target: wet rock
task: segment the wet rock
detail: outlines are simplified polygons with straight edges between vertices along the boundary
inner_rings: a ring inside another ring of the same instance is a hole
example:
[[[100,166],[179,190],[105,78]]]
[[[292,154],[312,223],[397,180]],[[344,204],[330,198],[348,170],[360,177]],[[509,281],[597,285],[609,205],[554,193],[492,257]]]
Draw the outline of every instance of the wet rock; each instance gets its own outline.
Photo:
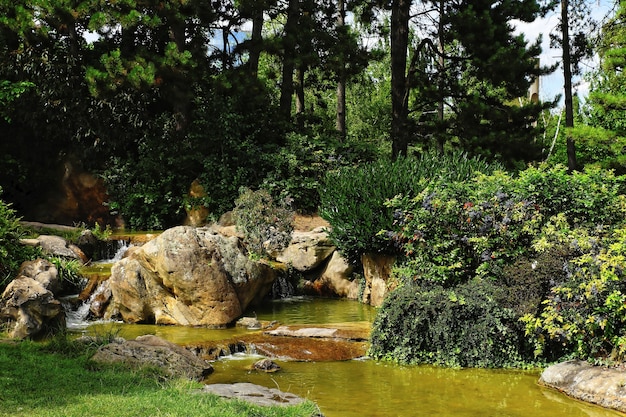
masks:
[[[6,326],[9,337],[18,339],[33,338],[43,336],[50,331],[55,331],[65,326],[65,315],[61,303],[55,299],[53,293],[36,280],[25,276],[21,276],[10,282],[0,297],[0,323]]]
[[[267,406],[275,406],[280,405],[285,406],[296,405],[302,403],[304,399],[293,394],[284,392],[277,389],[264,387],[249,383],[236,383],[234,384],[211,384],[203,387],[202,392],[211,393],[221,397],[242,400],[249,402],[256,405]]]
[[[269,359],[265,358],[260,360],[256,362],[252,365],[252,369],[268,373],[271,373],[279,371],[281,369],[280,366],[273,361]]]
[[[263,327],[261,322],[257,319],[252,317],[243,317],[238,320],[237,319],[236,326],[239,327],[243,327],[251,330],[255,330],[260,329]]]
[[[135,340],[116,340],[98,349],[92,358],[95,362],[108,363],[123,363],[133,368],[137,367],[150,366],[160,368],[167,376],[187,378],[193,380],[200,381],[214,371],[210,363],[198,357],[188,350],[184,348],[153,335],[138,336]]]
[[[540,377],[539,384],[554,388],[574,398],[626,413],[626,373],[622,369],[594,366],[586,362],[578,360],[572,360],[550,366],[544,370]]]

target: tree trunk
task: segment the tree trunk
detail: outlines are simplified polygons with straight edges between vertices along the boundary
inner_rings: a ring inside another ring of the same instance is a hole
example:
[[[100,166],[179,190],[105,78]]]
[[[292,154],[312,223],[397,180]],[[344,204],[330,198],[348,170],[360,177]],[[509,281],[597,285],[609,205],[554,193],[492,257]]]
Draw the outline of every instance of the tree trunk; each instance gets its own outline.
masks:
[[[445,12],[444,5],[444,0],[440,0],[439,7],[438,40],[438,49],[439,53],[438,62],[438,95],[439,93],[438,102],[438,121],[440,126],[444,126],[444,99],[445,77],[445,58],[444,54],[445,50],[444,24],[443,17]],[[436,140],[438,153],[443,154],[445,142],[444,132],[440,132],[440,133]]]
[[[252,20],[252,24],[251,45],[249,52],[248,68],[252,77],[257,78],[258,74],[259,61],[262,48],[262,31],[264,20],[263,16],[264,12],[263,8],[259,6],[259,9],[255,11]]]
[[[561,0],[561,22],[563,63],[564,85],[565,107],[565,122],[567,141],[568,171],[576,170],[577,166],[575,143],[568,129],[574,126],[572,86],[571,58],[570,53],[569,26],[568,10],[569,8],[569,0]]]
[[[304,88],[304,80],[305,70],[303,66],[299,66],[296,70],[295,94],[296,96],[296,117],[297,125],[300,129],[304,128],[305,99]]]
[[[392,146],[392,158],[396,160],[399,156],[407,154],[408,146],[408,98],[409,88],[406,82],[407,76],[406,72],[408,40],[409,38],[410,0],[394,0],[392,4],[391,21],[391,76],[392,110],[391,132]]]
[[[284,49],[282,72],[282,80],[280,96],[280,112],[284,120],[291,121],[291,108],[294,89],[293,73],[295,68],[296,40],[298,27],[299,5],[299,0],[289,0],[287,16],[287,20],[285,24],[285,34],[283,40],[283,51]]]
[[[345,62],[341,60],[338,77],[337,90],[336,125],[336,129],[338,132],[341,140],[344,141],[347,135],[346,120],[346,85]],[[343,33],[343,28],[345,25],[345,0],[338,0],[338,11],[337,26],[339,30],[339,33]]]

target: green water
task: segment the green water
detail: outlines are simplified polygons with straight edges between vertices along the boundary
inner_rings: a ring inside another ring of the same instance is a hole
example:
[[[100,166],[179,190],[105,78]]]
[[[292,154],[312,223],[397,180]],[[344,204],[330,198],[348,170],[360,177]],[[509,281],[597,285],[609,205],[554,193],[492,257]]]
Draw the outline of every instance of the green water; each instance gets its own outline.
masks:
[[[250,372],[249,367],[258,357],[246,355],[226,358],[214,363],[215,372],[208,378],[207,383],[250,382],[287,391],[316,401],[325,417],[392,417],[396,416],[489,417],[559,417],[595,417],[624,416],[618,413],[573,400],[557,392],[537,385],[539,372],[472,369],[455,370],[425,366],[403,366],[367,360],[356,360],[341,362],[292,362],[276,361],[282,368],[280,372],[269,374]],[[305,298],[271,303],[247,312],[246,315],[269,321],[276,320],[285,324],[318,324],[372,321],[376,310],[356,302],[341,300],[309,299]],[[218,340],[249,332],[243,329],[229,329],[217,330],[172,326],[97,324],[89,327],[87,332],[119,331],[121,336],[129,338],[142,334],[154,334],[177,343],[191,343],[206,340]]]

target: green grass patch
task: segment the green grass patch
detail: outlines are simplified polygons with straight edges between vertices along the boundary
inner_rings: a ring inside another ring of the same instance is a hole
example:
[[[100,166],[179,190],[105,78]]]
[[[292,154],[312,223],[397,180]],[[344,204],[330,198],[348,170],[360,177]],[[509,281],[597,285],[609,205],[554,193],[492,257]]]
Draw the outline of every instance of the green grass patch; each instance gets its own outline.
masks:
[[[226,400],[210,394],[199,394],[195,392],[202,385],[180,380],[166,381],[155,376],[155,371],[133,371],[117,366],[106,366],[93,363],[86,354],[68,356],[47,351],[42,345],[29,342],[0,342],[0,416],[82,417],[86,416],[113,417],[126,416],[145,417],[166,416],[238,417],[309,417],[319,413],[315,404],[308,402],[293,407],[265,407],[253,406],[243,402]]]

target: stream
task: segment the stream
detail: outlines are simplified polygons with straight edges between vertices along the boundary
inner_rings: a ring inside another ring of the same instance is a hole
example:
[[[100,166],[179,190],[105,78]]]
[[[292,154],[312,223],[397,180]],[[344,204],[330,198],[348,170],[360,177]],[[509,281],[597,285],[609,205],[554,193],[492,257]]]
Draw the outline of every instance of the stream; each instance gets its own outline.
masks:
[[[250,365],[261,357],[252,353],[226,356],[212,363],[216,371],[207,378],[206,383],[224,383],[249,382],[292,393],[314,401],[326,417],[397,417],[420,416],[461,417],[559,417],[604,417],[625,416],[623,414],[574,400],[556,391],[537,385],[540,371],[468,369],[451,369],[429,366],[404,366],[362,358],[346,361],[300,362],[273,360],[283,368],[278,372],[269,374],[250,371]],[[245,317],[255,317],[261,321],[277,321],[285,325],[372,324],[377,309],[355,301],[301,297],[270,301],[245,313]],[[224,329],[128,324],[113,322],[87,322],[85,304],[76,310],[74,315],[68,315],[68,329],[76,334],[103,335],[115,334],[128,339],[147,334],[153,334],[177,344],[191,344],[229,339],[242,335],[250,334],[251,330],[235,327]],[[91,273],[107,273],[110,262],[93,265]]]

